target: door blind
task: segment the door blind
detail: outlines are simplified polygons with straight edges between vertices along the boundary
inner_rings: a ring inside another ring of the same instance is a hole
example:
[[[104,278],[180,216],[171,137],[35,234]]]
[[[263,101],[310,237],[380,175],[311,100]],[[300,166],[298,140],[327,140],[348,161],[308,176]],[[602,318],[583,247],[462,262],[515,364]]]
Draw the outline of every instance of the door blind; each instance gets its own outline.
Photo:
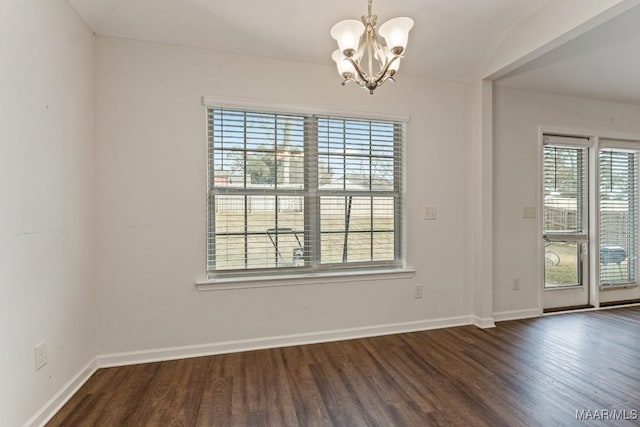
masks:
[[[544,223],[543,227],[545,233],[582,233],[586,231],[586,222],[584,216],[586,197],[587,148],[577,147],[570,147],[555,145],[544,145],[543,172],[543,191],[544,203],[543,207]]]
[[[599,155],[600,206],[599,213],[600,248],[600,285],[609,285],[636,282],[637,225],[638,182],[638,152],[612,149],[602,149]]]

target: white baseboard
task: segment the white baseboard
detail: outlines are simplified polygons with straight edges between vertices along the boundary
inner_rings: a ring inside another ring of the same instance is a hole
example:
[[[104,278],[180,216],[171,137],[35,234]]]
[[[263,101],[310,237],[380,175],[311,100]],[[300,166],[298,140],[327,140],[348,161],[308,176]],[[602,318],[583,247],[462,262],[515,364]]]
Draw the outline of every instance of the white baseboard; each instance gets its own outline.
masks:
[[[95,372],[98,368],[95,357],[68,382],[35,414],[24,424],[29,427],[44,426],[81,387]]]
[[[460,316],[447,318],[364,327],[298,334],[243,340],[187,346],[154,349],[138,351],[97,355],[97,365],[101,368],[179,359],[237,352],[327,342],[369,337],[434,329],[467,325],[473,324],[471,316]]]
[[[472,319],[472,324],[482,329],[492,328],[495,327],[494,319],[492,318],[482,318],[477,316],[473,316]]]
[[[541,313],[540,309],[536,308],[532,308],[530,309],[518,310],[508,311],[493,313],[493,317],[496,322],[503,321],[523,319],[536,317],[540,317]]]

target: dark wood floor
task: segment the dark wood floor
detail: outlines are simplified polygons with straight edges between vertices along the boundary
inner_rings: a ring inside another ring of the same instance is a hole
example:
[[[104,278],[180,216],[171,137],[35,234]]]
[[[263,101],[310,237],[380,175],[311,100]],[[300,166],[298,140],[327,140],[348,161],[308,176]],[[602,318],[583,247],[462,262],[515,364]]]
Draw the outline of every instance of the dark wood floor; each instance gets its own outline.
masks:
[[[603,410],[626,410],[627,419],[640,409],[640,306],[596,312],[567,314],[521,321],[501,322],[495,329],[481,330],[471,326],[346,341],[231,354],[98,370],[48,425],[55,426],[194,426],[220,425],[239,426],[324,425],[347,426],[418,426],[441,425],[470,426],[638,425],[638,421],[598,421],[585,424],[576,420],[576,411],[586,410],[597,416]]]

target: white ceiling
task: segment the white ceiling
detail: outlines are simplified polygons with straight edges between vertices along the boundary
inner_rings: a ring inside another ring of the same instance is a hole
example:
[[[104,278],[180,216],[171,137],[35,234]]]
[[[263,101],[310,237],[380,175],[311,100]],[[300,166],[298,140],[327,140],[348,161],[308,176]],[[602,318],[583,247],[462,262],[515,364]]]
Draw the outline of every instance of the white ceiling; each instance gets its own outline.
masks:
[[[640,5],[603,24],[550,52],[532,61],[498,81],[499,85],[621,102],[640,104]]]
[[[329,34],[330,27],[340,20],[359,17],[367,12],[367,0],[142,0],[68,0],[96,34],[206,48],[229,52],[332,65],[330,55],[336,46]],[[402,66],[405,73],[440,79],[467,81],[478,78],[484,65],[513,27],[528,17],[551,0],[373,0],[373,12],[379,15],[379,22],[398,16],[408,16],[414,19],[415,25],[411,33],[406,57]]]
[[[68,0],[96,34],[204,48],[236,53],[332,65],[330,55],[336,45],[328,33],[332,25],[343,19],[356,19],[366,13],[368,0]],[[554,0],[373,0],[373,10],[381,23],[395,16],[411,16],[415,22],[402,68],[403,73],[448,80],[467,81],[478,79],[500,45],[530,17]],[[640,104],[640,5],[528,63],[499,80],[499,85],[630,103]]]

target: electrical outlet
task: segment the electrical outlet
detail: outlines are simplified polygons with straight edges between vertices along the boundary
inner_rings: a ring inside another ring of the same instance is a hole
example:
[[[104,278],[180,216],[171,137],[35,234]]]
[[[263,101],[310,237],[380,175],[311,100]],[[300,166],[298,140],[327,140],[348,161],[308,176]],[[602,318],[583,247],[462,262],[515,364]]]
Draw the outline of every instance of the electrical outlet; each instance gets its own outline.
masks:
[[[425,207],[424,210],[424,219],[427,220],[436,220],[437,215],[437,211],[436,207]]]
[[[423,294],[424,286],[421,284],[419,284],[415,286],[414,293],[414,297],[415,299],[419,299],[423,298]]]
[[[520,280],[519,278],[515,278],[513,281],[513,284],[512,289],[515,291],[520,290]]]
[[[36,371],[43,367],[43,366],[47,364],[47,351],[46,340],[34,346],[34,353],[35,369]]]

